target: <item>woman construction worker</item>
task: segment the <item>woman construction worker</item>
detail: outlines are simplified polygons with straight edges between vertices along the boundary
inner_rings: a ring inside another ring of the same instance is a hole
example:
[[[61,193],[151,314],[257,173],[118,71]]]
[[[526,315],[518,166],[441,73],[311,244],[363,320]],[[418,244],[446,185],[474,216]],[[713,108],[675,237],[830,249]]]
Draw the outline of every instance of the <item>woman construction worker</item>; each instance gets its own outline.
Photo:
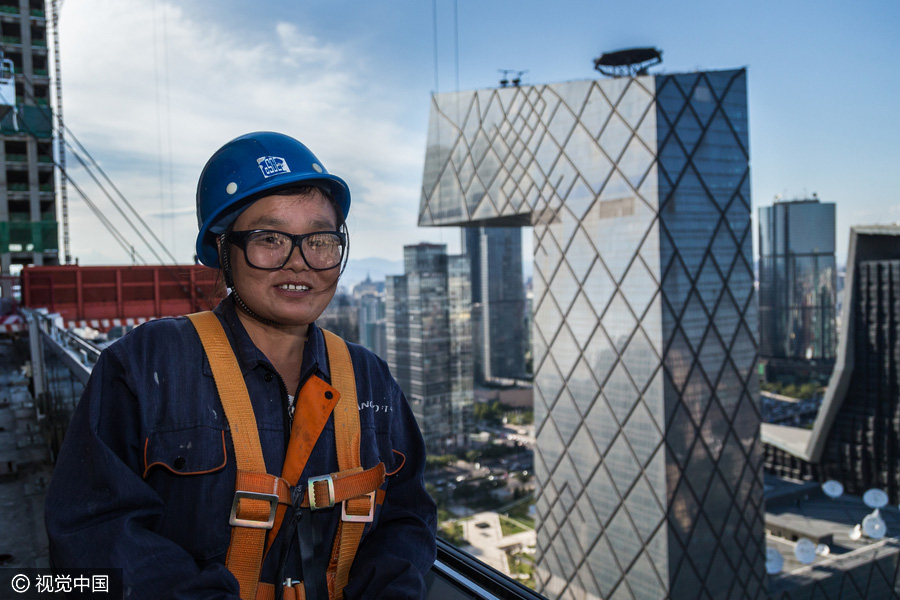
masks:
[[[48,493],[45,510],[52,565],[59,568],[122,567],[126,598],[423,598],[423,577],[435,560],[435,505],[423,487],[424,451],[422,437],[402,391],[381,359],[360,346],[348,344],[314,324],[331,300],[347,257],[350,194],[345,181],[331,174],[303,144],[285,135],[262,131],[231,140],[211,157],[200,176],[197,193],[197,254],[201,263],[221,270],[230,293],[212,312],[148,322],[103,351],[71,421]]]

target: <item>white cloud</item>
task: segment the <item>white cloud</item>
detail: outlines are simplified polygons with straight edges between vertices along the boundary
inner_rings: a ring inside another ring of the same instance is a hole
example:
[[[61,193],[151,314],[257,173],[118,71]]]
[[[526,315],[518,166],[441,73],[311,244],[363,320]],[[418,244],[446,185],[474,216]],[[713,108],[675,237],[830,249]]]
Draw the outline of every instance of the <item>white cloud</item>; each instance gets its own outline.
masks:
[[[402,90],[385,90],[372,83],[371,67],[357,48],[320,38],[292,23],[280,22],[268,31],[230,30],[220,23],[195,20],[176,4],[133,0],[86,0],[65,5],[61,18],[65,122],[102,164],[110,177],[183,262],[191,260],[196,224],[193,211],[196,180],[207,158],[226,140],[253,130],[277,130],[293,135],[311,147],[329,169],[349,181],[354,199],[351,221],[355,256],[400,257],[402,244],[444,234],[416,229],[425,135],[424,127],[404,125],[403,119],[412,109],[421,110],[428,99]],[[110,248],[116,244],[91,218],[72,223],[72,249],[83,263],[129,262],[128,256],[110,259],[116,253],[97,240],[108,239]],[[114,211],[81,171],[72,167],[72,174],[114,221]],[[69,194],[72,215],[88,212],[76,194]],[[160,212],[172,212],[165,220]]]

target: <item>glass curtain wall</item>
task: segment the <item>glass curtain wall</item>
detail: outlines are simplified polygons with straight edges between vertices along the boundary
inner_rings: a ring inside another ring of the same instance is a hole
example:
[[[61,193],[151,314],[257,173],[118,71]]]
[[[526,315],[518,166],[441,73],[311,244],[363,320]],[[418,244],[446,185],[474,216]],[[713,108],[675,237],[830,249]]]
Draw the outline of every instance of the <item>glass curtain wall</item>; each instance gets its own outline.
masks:
[[[419,221],[422,226],[473,224],[488,226],[533,225],[534,256],[532,357],[534,368],[539,591],[551,598],[663,597],[760,598],[765,596],[762,478],[756,380],[756,319],[751,246],[746,71],[735,70],[585,81],[443,94],[433,97]]]

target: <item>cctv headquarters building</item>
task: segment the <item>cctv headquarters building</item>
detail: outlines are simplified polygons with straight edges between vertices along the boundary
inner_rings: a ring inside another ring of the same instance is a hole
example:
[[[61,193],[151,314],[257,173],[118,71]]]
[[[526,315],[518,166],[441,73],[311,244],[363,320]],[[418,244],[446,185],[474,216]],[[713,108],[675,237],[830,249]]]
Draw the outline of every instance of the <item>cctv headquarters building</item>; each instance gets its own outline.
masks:
[[[662,75],[629,75],[591,80],[437,94],[432,99],[419,220],[420,226],[533,226],[534,296],[533,337],[538,590],[550,598],[763,598],[766,594],[762,463],[755,369],[757,317],[753,281],[746,70],[742,69]]]

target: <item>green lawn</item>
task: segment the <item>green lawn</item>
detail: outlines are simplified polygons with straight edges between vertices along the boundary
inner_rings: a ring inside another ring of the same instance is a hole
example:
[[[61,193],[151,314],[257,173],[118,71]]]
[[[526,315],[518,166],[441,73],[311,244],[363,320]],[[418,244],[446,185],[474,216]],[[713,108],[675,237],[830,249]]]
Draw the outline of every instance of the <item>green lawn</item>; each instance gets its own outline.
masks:
[[[517,521],[503,515],[498,515],[503,536],[506,536],[531,530],[530,529]]]
[[[512,507],[507,511],[507,516],[513,519],[519,523],[526,526],[531,529],[534,529],[536,524],[534,517],[531,516],[529,512],[529,508],[534,502],[533,498],[526,502],[523,502]]]

